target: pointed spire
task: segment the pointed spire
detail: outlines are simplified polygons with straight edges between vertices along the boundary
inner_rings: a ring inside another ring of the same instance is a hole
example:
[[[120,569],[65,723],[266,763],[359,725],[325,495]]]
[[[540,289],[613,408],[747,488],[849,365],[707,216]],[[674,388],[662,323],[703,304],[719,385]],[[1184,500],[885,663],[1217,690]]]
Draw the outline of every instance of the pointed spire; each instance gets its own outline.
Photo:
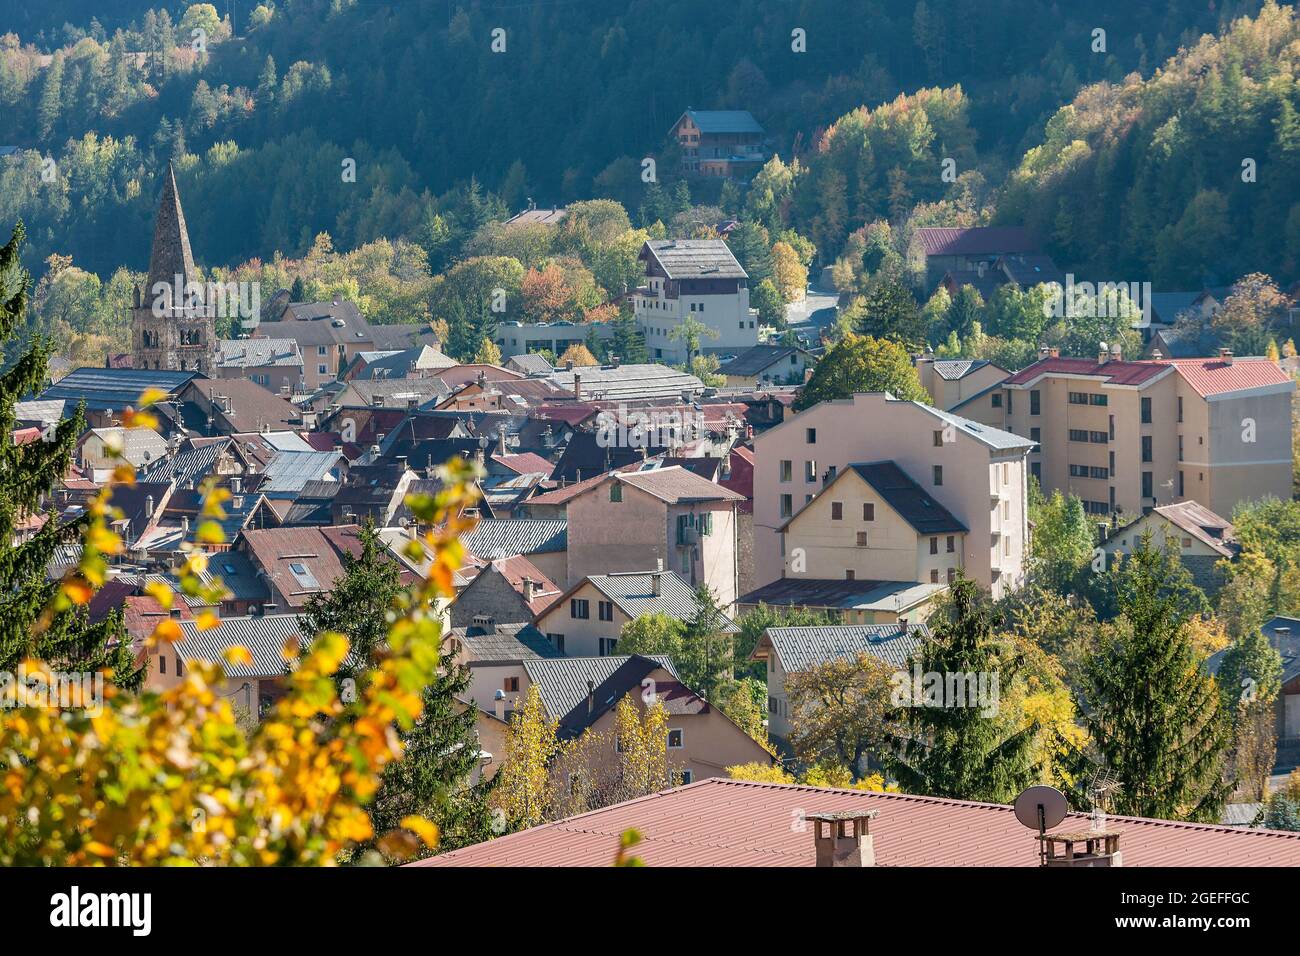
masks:
[[[198,280],[172,165],[169,161],[155,225],[148,280],[145,291],[147,297],[152,297],[155,283],[164,282],[170,286],[175,284],[177,275],[182,276],[182,288],[172,290],[176,301],[180,303],[184,292],[183,284]]]

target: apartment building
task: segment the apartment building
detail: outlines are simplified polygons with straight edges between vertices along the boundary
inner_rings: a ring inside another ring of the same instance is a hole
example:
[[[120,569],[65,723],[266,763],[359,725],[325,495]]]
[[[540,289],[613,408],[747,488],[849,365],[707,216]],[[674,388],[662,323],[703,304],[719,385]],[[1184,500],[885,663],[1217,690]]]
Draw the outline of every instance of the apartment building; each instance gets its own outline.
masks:
[[[1003,425],[1002,392],[1000,386],[1011,375],[1008,371],[986,360],[937,360],[932,352],[927,352],[913,361],[919,380],[937,408],[956,413],[966,418],[999,428]]]
[[[1212,358],[1124,361],[1118,350],[1101,346],[1097,358],[1063,358],[1052,350],[1042,350],[1040,360],[1003,382],[1005,428],[1034,442],[1029,467],[1045,491],[1059,490],[1078,496],[1092,515],[1143,514],[1160,505],[1191,499],[1219,515],[1231,516],[1237,504],[1271,495],[1289,499],[1292,485],[1291,404],[1294,381],[1276,364],[1263,358],[1236,358],[1227,350]]]
[[[788,576],[791,556],[782,553],[785,523],[855,463],[891,462],[920,490],[908,494],[925,496],[966,530],[960,534],[960,551],[953,551],[952,566],[964,568],[967,575],[999,596],[1023,583],[1027,528],[1026,506],[1028,439],[916,402],[899,400],[885,393],[858,393],[847,399],[825,402],[790,417],[755,438],[754,501],[755,582],[761,586]],[[889,516],[883,495],[871,500],[864,489],[854,501],[862,518],[861,506],[875,499],[877,522]],[[852,529],[855,549],[858,530],[867,533],[867,549],[873,546],[870,521]],[[947,562],[947,530],[941,539],[942,560]],[[928,552],[930,534],[924,534],[924,549]],[[947,563],[942,565],[941,581],[947,576]],[[930,566],[916,567],[928,577]],[[809,561],[819,548],[808,548]],[[845,579],[848,566],[835,577]]]
[[[712,330],[713,336],[702,336],[699,345],[700,352],[738,353],[758,344],[757,314],[749,308],[748,276],[723,240],[670,239],[646,241],[638,257],[645,264],[646,284],[636,290],[632,297],[635,320],[644,333],[647,348],[656,360],[679,364],[687,362],[687,343],[673,332],[690,317]]]
[[[765,131],[749,111],[740,110],[703,111],[687,109],[670,130],[670,135],[681,147],[682,169],[687,175],[747,179],[752,177],[767,159],[767,152],[764,145]]]

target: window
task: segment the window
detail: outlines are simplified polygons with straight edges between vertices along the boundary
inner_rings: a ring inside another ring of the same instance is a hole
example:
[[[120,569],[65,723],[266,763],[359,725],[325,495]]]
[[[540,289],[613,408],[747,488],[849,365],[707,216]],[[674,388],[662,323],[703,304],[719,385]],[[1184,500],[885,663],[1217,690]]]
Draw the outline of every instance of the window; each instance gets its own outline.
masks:
[[[875,508],[874,503],[863,503],[863,521],[874,521],[875,515]]]
[[[1178,460],[1183,461],[1184,456],[1183,437],[1181,434],[1178,437]]]
[[[319,590],[320,586],[317,580],[305,564],[298,562],[292,562],[288,565],[290,571],[299,585],[305,589]]]
[[[328,374],[326,365],[322,364],[318,364],[318,374],[323,375]]]
[[[1107,432],[1091,431],[1089,433],[1089,441],[1093,443],[1103,444],[1108,442],[1108,436]]]
[[[1088,403],[1088,398],[1087,393],[1077,392],[1070,392],[1068,398],[1070,404],[1084,405]]]
[[[160,654],[159,657],[160,674],[167,674],[166,663],[166,659],[165,655]]]
[[[1111,451],[1109,454],[1109,473],[1108,477],[1113,477],[1115,473],[1115,467],[1116,461],[1115,456],[1115,452]]]
[[[930,573],[930,579],[931,583],[938,584],[939,582],[939,573],[938,569],[932,569]]]
[[[938,537],[930,537],[929,542],[929,552],[931,555],[935,555],[939,553],[938,546]]]
[[[610,656],[614,654],[617,644],[617,639],[611,638],[599,638],[599,656]]]
[[[1153,436],[1142,436],[1141,441],[1141,462],[1153,462]]]
[[[1032,427],[1030,430],[1030,439],[1036,444],[1041,444],[1041,428],[1037,427]]]
[[[570,601],[571,618],[576,619],[589,619],[589,599],[579,599],[575,598]]]
[[[1109,426],[1108,430],[1109,440],[1114,440],[1115,436],[1115,419],[1114,415],[1109,415]]]
[[[598,616],[600,621],[613,621],[613,604],[609,601],[600,601],[598,604]]]
[[[832,465],[828,467],[827,473],[824,480],[827,485],[836,478],[837,472],[837,466]]]
[[[946,538],[946,551],[952,554],[955,550],[955,535],[948,535]]]
[[[943,469],[941,465],[935,465],[933,468],[933,484],[936,486],[942,486],[943,482]]]
[[[784,494],[780,496],[780,517],[787,518],[792,515],[792,496],[788,494]]]
[[[1036,416],[1041,414],[1041,398],[1039,390],[1031,390],[1029,394],[1030,396],[1030,415]]]
[[[845,580],[851,581],[855,579],[855,571],[852,569],[846,569],[845,574]]]
[[[556,633],[548,633],[547,637],[557,651],[563,653],[565,648],[565,635]]]
[[[1153,472],[1142,472],[1142,497],[1147,498],[1154,497],[1153,488]]]
[[[687,785],[693,782],[693,772],[688,769],[680,772],[680,780],[682,786]]]
[[[1181,396],[1177,398],[1177,421],[1182,424],[1183,421],[1183,399]]]
[[[1152,424],[1152,401],[1150,397],[1141,397],[1140,404],[1141,424]]]
[[[317,352],[318,356],[327,356],[327,346],[321,345],[317,347]]]
[[[1087,429],[1069,429],[1069,441],[1074,442],[1087,442],[1089,439],[1089,434]]]
[[[831,503],[831,520],[842,520],[843,516],[843,506],[842,502],[836,501]]]
[[[1180,470],[1178,474],[1178,493],[1181,498],[1185,495],[1184,487],[1185,489],[1184,472]]]
[[[948,568],[946,574],[946,579],[949,586],[955,582],[955,568]]]
[[[1089,477],[1096,479],[1100,479],[1104,480],[1110,477],[1109,469],[1105,467],[1093,466],[1089,466]]]
[[[507,692],[519,692],[519,679],[516,675],[515,677],[506,677],[503,682],[503,690]]]
[[[1071,463],[1068,467],[1070,477],[1088,477],[1088,466],[1080,464]]]
[[[609,500],[612,502],[620,502],[623,500],[622,493],[622,487],[620,482],[616,480],[611,483],[609,493]]]
[[[817,479],[817,465],[815,460],[807,460],[805,463],[805,482],[815,482]]]
[[[792,480],[792,461],[788,460],[780,460],[780,482],[787,483]]]
[[[944,443],[943,438],[943,430],[935,430],[933,433],[933,445],[936,447],[942,447]]]
[[[1088,404],[1095,406],[1108,406],[1108,396],[1104,394],[1090,393],[1088,396]]]
[[[667,733],[667,749],[682,749],[684,746],[684,734],[682,728],[670,728]]]
[[[995,393],[991,395],[991,406],[994,408],[1002,408],[1002,393]]]
[[[817,432],[816,428],[806,428],[806,444],[815,444],[817,439]]]
[[[856,543],[858,547],[868,547],[868,539],[867,532],[863,531],[858,531],[856,534]]]

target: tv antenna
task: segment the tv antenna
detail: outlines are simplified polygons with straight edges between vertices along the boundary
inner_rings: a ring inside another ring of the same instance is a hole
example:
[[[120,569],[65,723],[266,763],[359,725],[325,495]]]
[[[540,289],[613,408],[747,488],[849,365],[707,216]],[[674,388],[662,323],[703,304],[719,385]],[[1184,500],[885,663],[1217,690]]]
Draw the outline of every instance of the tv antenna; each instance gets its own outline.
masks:
[[[1112,769],[1099,769],[1093,775],[1089,784],[1089,791],[1092,802],[1091,829],[1095,831],[1105,831],[1109,803],[1112,794],[1122,789],[1119,779]]]
[[[1045,860],[1046,844],[1042,838],[1048,830],[1060,824],[1068,812],[1068,803],[1063,793],[1052,786],[1040,785],[1027,788],[1016,799],[1013,807],[1016,818],[1024,827],[1037,830],[1039,834],[1039,849],[1040,863]]]

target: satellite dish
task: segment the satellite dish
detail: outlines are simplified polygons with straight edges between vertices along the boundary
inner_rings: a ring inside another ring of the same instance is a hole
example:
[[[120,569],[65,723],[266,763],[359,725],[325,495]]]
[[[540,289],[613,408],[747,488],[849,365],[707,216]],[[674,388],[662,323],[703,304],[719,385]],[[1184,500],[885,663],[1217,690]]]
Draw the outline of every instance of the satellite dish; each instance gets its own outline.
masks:
[[[1017,797],[1014,803],[1014,810],[1017,820],[1025,827],[1043,832],[1061,823],[1068,811],[1066,796],[1054,787],[1040,785],[1028,788]]]

